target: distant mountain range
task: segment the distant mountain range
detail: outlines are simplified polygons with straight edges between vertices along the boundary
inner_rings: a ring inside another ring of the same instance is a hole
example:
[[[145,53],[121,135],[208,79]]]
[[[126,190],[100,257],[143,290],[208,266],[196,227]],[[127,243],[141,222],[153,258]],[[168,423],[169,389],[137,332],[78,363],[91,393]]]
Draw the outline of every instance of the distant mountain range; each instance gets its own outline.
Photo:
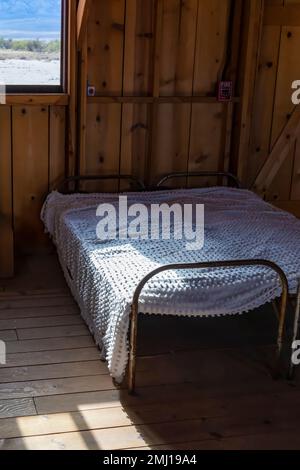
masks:
[[[61,25],[61,0],[0,0],[0,37],[8,39],[43,39],[47,40],[54,39],[58,39],[60,35]]]

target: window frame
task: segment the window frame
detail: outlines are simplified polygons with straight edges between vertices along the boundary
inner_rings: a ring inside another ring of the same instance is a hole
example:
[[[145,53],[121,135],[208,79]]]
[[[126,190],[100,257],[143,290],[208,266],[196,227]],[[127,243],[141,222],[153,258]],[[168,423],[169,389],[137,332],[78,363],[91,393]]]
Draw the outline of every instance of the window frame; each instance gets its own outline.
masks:
[[[67,54],[68,30],[68,4],[69,0],[61,0],[61,49],[60,72],[60,85],[12,85],[6,84],[6,92],[9,96],[9,94],[31,95],[38,94],[60,94],[65,93],[67,82],[67,66],[66,68]]]

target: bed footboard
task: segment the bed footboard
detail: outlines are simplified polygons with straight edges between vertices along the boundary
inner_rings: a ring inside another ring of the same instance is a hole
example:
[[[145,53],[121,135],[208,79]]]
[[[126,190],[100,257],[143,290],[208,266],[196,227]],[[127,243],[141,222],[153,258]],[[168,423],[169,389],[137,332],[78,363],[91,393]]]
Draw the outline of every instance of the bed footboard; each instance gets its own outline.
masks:
[[[300,283],[299,281],[298,288],[296,299],[295,315],[294,320],[293,336],[292,341],[292,346],[294,343],[298,338],[299,332],[300,312]],[[295,373],[295,363],[294,365],[291,357],[289,372],[288,377],[291,381],[294,377]]]
[[[265,260],[254,259],[252,260],[243,260],[201,263],[183,264],[175,264],[163,266],[149,273],[139,284],[134,294],[131,310],[130,339],[130,350],[128,376],[128,388],[130,394],[134,394],[136,381],[137,342],[138,330],[139,300],[143,289],[150,280],[162,272],[173,270],[189,270],[215,268],[235,268],[255,266],[264,266],[274,271],[278,274],[281,284],[282,290],[277,341],[277,348],[276,369],[278,368],[282,350],[284,330],[287,306],[289,290],[287,277],[281,268],[273,262]],[[298,314],[300,311],[300,290],[299,288],[298,303]]]

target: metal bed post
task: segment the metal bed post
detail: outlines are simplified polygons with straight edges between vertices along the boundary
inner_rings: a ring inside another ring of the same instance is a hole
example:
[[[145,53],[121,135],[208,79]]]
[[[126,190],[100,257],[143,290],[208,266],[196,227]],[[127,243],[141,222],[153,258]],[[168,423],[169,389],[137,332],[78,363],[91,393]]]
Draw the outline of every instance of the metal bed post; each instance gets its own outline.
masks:
[[[273,262],[265,260],[254,260],[244,260],[200,263],[180,264],[173,264],[160,267],[145,276],[136,289],[133,299],[131,310],[130,343],[130,348],[128,372],[128,387],[130,395],[135,393],[136,377],[137,345],[138,326],[139,304],[139,300],[143,289],[150,279],[165,271],[176,270],[205,269],[214,268],[232,268],[256,266],[262,266],[270,268],[277,273],[280,279],[282,290],[278,332],[277,341],[277,348],[276,369],[278,369],[282,351],[284,330],[288,297],[288,282],[285,274],[281,268]],[[299,303],[298,307],[300,311],[300,289],[298,297]]]
[[[300,282],[299,280],[298,287],[296,301],[295,314],[294,323],[293,334],[292,343],[291,342],[292,346],[295,340],[296,341],[298,337],[299,330],[300,310]],[[291,356],[288,378],[291,380],[294,378],[295,370],[295,366],[292,361],[292,354]]]

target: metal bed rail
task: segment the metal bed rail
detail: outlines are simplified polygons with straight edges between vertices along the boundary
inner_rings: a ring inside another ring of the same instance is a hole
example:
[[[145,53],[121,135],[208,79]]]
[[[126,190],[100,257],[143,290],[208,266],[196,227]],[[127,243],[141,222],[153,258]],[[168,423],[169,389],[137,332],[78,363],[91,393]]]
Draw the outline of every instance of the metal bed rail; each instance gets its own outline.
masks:
[[[225,178],[233,183],[236,188],[240,189],[242,186],[238,178],[230,172],[198,171],[196,172],[185,172],[171,173],[163,177],[155,186],[147,187],[141,179],[132,175],[122,174],[94,175],[79,175],[67,177],[62,183],[58,185],[57,190],[62,191],[66,188],[68,193],[79,191],[80,182],[103,181],[118,181],[119,183],[127,180],[137,187],[140,191],[164,189],[163,185],[170,180],[182,178],[193,178],[198,177],[203,178],[210,177]],[[68,185],[73,184],[75,185],[74,190],[69,190]]]
[[[72,176],[65,179],[59,186],[58,190],[62,190],[72,183],[76,184],[75,185],[75,190],[69,192],[73,192],[79,190],[79,185],[81,182],[102,181],[113,181],[115,180],[119,182],[124,181],[128,181],[135,185],[140,191],[145,191],[146,188],[143,182],[138,178],[134,176],[130,175],[123,174],[117,175],[110,174],[108,175],[96,175],[76,176]]]
[[[211,177],[225,178],[229,181],[232,181],[236,187],[236,188],[241,189],[242,187],[241,183],[237,177],[231,173],[227,172],[215,171],[199,171],[195,172],[177,172],[169,174],[163,177],[156,185],[156,189],[161,189],[164,184],[170,180],[175,179],[181,178],[202,177],[202,178]]]
[[[278,371],[281,357],[288,298],[289,290],[287,277],[281,268],[273,262],[267,260],[253,259],[248,260],[235,260],[215,262],[176,264],[165,265],[153,271],[146,275],[136,288],[133,298],[130,317],[130,347],[128,371],[128,388],[130,394],[134,394],[136,385],[137,342],[138,332],[139,300],[142,292],[146,284],[153,278],[162,272],[174,270],[194,270],[214,268],[233,268],[257,266],[261,266],[269,268],[278,274],[282,289],[281,302],[279,316],[279,323],[277,341],[277,354],[276,363],[274,370]],[[300,290],[299,292],[299,309],[300,307]]]

